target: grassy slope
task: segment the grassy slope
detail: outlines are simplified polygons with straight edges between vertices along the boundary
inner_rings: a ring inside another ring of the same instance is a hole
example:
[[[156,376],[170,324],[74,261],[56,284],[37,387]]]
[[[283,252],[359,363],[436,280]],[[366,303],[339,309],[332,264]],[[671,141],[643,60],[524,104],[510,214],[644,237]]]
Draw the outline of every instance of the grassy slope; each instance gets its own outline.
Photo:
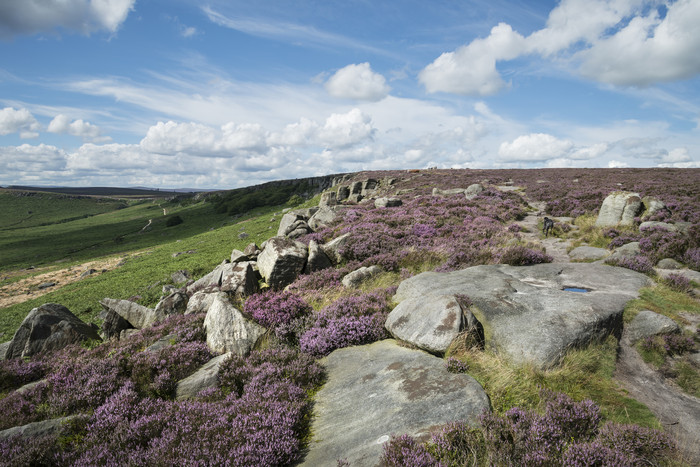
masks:
[[[182,207],[159,204],[155,201],[142,201],[133,203],[127,208],[113,211],[69,222],[37,227],[0,231],[0,271],[49,264],[61,260],[71,262],[85,261],[92,258],[150,247],[180,238],[188,237],[219,226],[229,218],[225,215],[215,213],[211,204],[202,202],[191,206]],[[166,222],[169,216],[178,214],[185,222],[173,227],[167,227]],[[140,233],[151,218],[153,222],[148,232]],[[163,206],[168,210],[168,216],[163,216]]]
[[[36,299],[0,310],[0,332],[5,334],[0,340],[10,339],[22,320],[31,309],[44,303],[53,302],[63,304],[80,318],[88,322],[99,322],[97,316],[101,308],[98,302],[105,297],[121,299],[136,295],[143,297],[139,302],[148,306],[154,306],[161,294],[162,284],[172,282],[169,278],[173,272],[186,269],[195,277],[203,276],[229,256],[233,248],[243,249],[251,241],[259,243],[276,234],[280,217],[273,218],[272,214],[281,208],[267,208],[253,211],[237,220],[236,224],[228,225],[211,231],[201,228],[212,224],[216,218],[210,212],[207,217],[195,205],[178,212],[186,222],[175,227],[159,229],[148,239],[130,244],[126,240],[122,248],[150,243],[149,248],[128,257],[122,267],[95,276],[91,276]],[[206,232],[193,235],[194,226]],[[237,238],[242,231],[250,236],[243,239]],[[173,253],[195,251],[174,257]],[[84,254],[89,257],[89,251]],[[222,224],[220,219],[215,221]]]
[[[127,206],[124,201],[114,199],[78,197],[69,197],[47,193],[32,193],[28,195],[23,192],[22,196],[15,192],[0,190],[0,205],[4,207],[0,211],[0,231],[27,228],[62,222],[67,220],[109,212]]]

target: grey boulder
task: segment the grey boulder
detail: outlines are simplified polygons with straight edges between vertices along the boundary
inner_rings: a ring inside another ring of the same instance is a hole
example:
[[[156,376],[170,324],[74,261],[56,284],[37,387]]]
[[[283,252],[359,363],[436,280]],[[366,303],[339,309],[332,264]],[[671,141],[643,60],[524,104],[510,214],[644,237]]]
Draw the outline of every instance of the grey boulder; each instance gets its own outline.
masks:
[[[602,259],[608,256],[610,253],[607,249],[588,246],[580,246],[575,248],[568,253],[569,257],[574,260],[589,261],[593,261]]]
[[[91,326],[83,322],[64,306],[58,304],[48,303],[31,310],[20,325],[6,351],[6,359],[30,357],[39,353],[58,350],[72,344],[92,339],[101,340],[96,327]]]
[[[489,409],[489,400],[482,387],[470,375],[448,373],[443,360],[421,351],[401,347],[394,340],[385,340],[369,345],[344,348],[335,351],[320,361],[327,369],[327,382],[316,395],[311,432],[313,436],[303,466],[323,466],[336,465],[338,459],[345,459],[353,466],[378,466],[384,443],[394,434],[407,434],[424,439],[436,428],[451,421],[464,420],[476,425],[478,415]]]
[[[154,310],[128,300],[124,300],[105,298],[99,302],[107,312],[111,311],[119,315],[130,324],[133,328],[140,329],[150,326],[158,320]]]
[[[401,198],[385,197],[380,197],[375,200],[374,204],[376,208],[380,208],[397,207],[403,204]]]
[[[362,283],[379,274],[384,271],[378,266],[375,265],[367,267],[362,267],[356,270],[349,273],[343,277],[342,282],[343,286],[347,288],[355,288],[359,287]]]
[[[630,342],[634,343],[642,339],[658,335],[676,333],[680,331],[678,324],[672,319],[649,310],[641,310],[626,328],[626,335]]]
[[[548,368],[557,365],[569,349],[583,346],[602,339],[609,334],[621,332],[623,307],[629,300],[637,298],[639,289],[652,283],[648,277],[628,269],[590,263],[550,263],[521,267],[502,265],[477,266],[447,273],[426,272],[403,281],[398,288],[394,298],[397,302],[411,301],[415,307],[436,301],[439,296],[466,294],[474,304],[468,309],[483,329],[485,345],[519,365],[531,364],[539,368]],[[573,288],[586,292],[563,290]]]
[[[214,354],[221,354],[229,352],[244,356],[251,351],[265,332],[265,328],[248,319],[225,298],[217,294],[208,310],[203,324],[207,334],[207,345]]]
[[[325,244],[321,247],[333,264],[337,264],[342,262],[345,259],[342,253],[344,247],[346,246],[350,239],[350,233],[347,233],[332,240]]]
[[[187,308],[188,298],[184,292],[175,291],[159,301],[154,310],[157,320],[160,321],[167,316],[174,314],[183,314]]]
[[[182,380],[178,381],[176,388],[176,400],[181,400],[195,397],[200,392],[205,389],[214,388],[218,386],[218,373],[221,363],[231,356],[231,353],[226,353],[211,359],[201,367],[193,374]]]
[[[257,263],[260,273],[269,286],[275,289],[281,289],[293,282],[303,270],[307,260],[308,253],[306,244],[282,237],[278,236],[268,239],[264,248],[260,254]]]
[[[25,425],[10,428],[0,431],[0,440],[6,440],[18,436],[29,439],[34,438],[62,433],[68,423],[74,419],[81,417],[86,417],[83,415],[73,415],[69,416],[30,423]]]
[[[384,326],[390,334],[397,339],[408,342],[429,352],[440,355],[444,354],[452,342],[463,330],[470,314],[469,310],[463,310],[461,305],[454,295],[434,296],[429,301],[405,300],[395,307],[389,315]]]
[[[328,268],[332,266],[331,261],[315,240],[311,240],[309,243],[308,252],[308,259],[303,272],[307,274],[310,273]]]
[[[473,184],[468,187],[465,191],[465,195],[466,199],[470,200],[475,198],[477,196],[482,192],[484,191],[484,187],[480,184],[476,183],[478,184]]]
[[[595,225],[598,227],[607,227],[621,225],[626,226],[633,225],[634,219],[641,211],[643,207],[641,199],[638,193],[626,192],[622,191],[612,193],[605,198],[600,209]]]
[[[227,299],[227,295],[223,292],[211,292],[199,291],[192,295],[192,296],[189,300],[187,307],[184,314],[195,314],[206,313],[211,305],[217,297],[217,296],[222,299]]]

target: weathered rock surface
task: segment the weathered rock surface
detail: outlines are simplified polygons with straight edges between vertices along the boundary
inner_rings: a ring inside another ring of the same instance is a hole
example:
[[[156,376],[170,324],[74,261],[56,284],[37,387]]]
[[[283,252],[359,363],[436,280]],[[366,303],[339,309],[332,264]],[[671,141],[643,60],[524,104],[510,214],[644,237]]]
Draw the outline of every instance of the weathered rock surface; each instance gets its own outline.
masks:
[[[190,296],[199,291],[213,292],[218,291],[224,291],[233,294],[237,294],[246,296],[255,293],[258,289],[257,282],[257,278],[250,262],[241,262],[235,263],[223,262],[212,271],[187,287],[187,294]]]
[[[124,300],[105,298],[99,302],[107,312],[112,311],[120,316],[128,322],[133,328],[142,329],[151,325],[156,321],[156,317],[155,310],[148,308],[144,306],[128,300]]]
[[[382,208],[397,207],[402,205],[403,203],[400,198],[386,197],[380,197],[375,200],[374,204],[376,208]]]
[[[651,216],[658,211],[664,210],[670,212],[664,203],[660,200],[656,198],[650,196],[646,196],[642,199],[642,203],[644,207],[644,212],[641,218],[647,218]]]
[[[209,292],[201,291],[195,293],[189,300],[187,307],[184,314],[191,314],[206,313],[213,302],[218,297],[225,300],[229,297],[223,292]]]
[[[418,347],[434,354],[444,354],[454,339],[463,331],[470,312],[462,309],[461,304],[453,295],[431,297],[429,301],[421,302],[414,300],[404,300],[392,310],[387,319],[385,326],[389,333],[397,339],[409,342]]]
[[[391,434],[410,434],[424,439],[436,426],[457,420],[465,420],[475,423],[478,415],[489,409],[489,401],[482,387],[471,376],[447,372],[443,360],[423,352],[401,347],[393,340],[385,340],[370,345],[345,348],[335,351],[321,361],[326,367],[328,379],[315,398],[314,415],[311,431],[314,436],[302,465],[311,466],[325,466],[336,465],[338,459],[346,459],[353,467],[374,466],[379,464],[383,443],[389,440]]]
[[[341,253],[342,249],[348,242],[350,238],[350,233],[347,233],[336,238],[332,240],[325,244],[321,247],[333,264],[341,263],[344,258]]]
[[[626,335],[630,342],[634,343],[644,338],[659,335],[675,333],[680,331],[678,324],[672,319],[649,310],[641,310],[626,328]]]
[[[382,269],[378,266],[375,265],[367,267],[362,267],[356,270],[349,273],[343,277],[342,282],[343,286],[347,288],[354,288],[358,287],[361,283],[382,272]]]
[[[187,308],[188,298],[185,292],[175,291],[159,301],[154,310],[156,316],[156,320],[160,321],[167,316],[174,314],[183,314]]]
[[[265,328],[248,319],[225,298],[217,294],[208,310],[204,322],[204,327],[207,333],[207,345],[214,354],[222,354],[228,352],[232,352],[238,355],[247,355],[265,332]]]
[[[250,259],[247,254],[246,254],[242,251],[235,249],[233,249],[231,254],[230,261],[231,263],[244,262],[250,261]]]
[[[643,208],[642,202],[638,193],[626,192],[614,192],[607,196],[603,202],[598,215],[595,225],[599,227],[606,227],[620,225],[633,225],[635,216],[639,214]]]
[[[0,361],[6,359],[7,350],[9,347],[11,343],[11,341],[6,341],[8,342],[1,343],[0,346]]]
[[[173,282],[177,284],[186,282],[190,279],[190,275],[188,271],[186,270],[180,270],[171,274],[171,278]]]
[[[104,319],[101,327],[102,334],[102,338],[106,340],[116,337],[118,338],[123,330],[135,328],[130,323],[117,313],[110,309],[105,309],[101,316]]]
[[[643,231],[651,229],[662,229],[671,232],[675,232],[679,229],[673,224],[664,222],[654,221],[648,221],[642,222],[639,226],[639,231]]]
[[[277,236],[269,239],[266,243],[264,248],[258,258],[258,268],[265,281],[274,289],[281,289],[293,282],[303,270],[307,260],[307,246],[300,242]]]
[[[615,249],[612,253],[609,258],[612,259],[618,259],[622,257],[632,257],[636,256],[640,253],[640,249],[639,242],[630,242]]]
[[[587,261],[591,260],[595,261],[607,257],[610,253],[607,249],[588,246],[580,246],[573,249],[568,254],[571,259],[578,260]]]
[[[475,198],[477,196],[482,192],[484,191],[484,187],[480,184],[476,183],[478,184],[473,184],[468,187],[465,191],[465,193],[466,199],[470,200]]]
[[[210,360],[194,373],[188,377],[178,382],[176,388],[176,399],[181,400],[194,397],[200,392],[205,389],[217,387],[218,381],[218,374],[219,368],[222,362],[231,356],[231,353],[225,353]]]
[[[315,240],[311,240],[309,243],[308,252],[308,259],[304,269],[304,273],[310,273],[331,267],[332,265],[331,261]]]
[[[315,231],[329,225],[337,218],[339,214],[344,208],[340,206],[335,206],[333,207],[327,206],[323,207],[320,207],[318,211],[312,216],[308,219],[308,224],[311,229]]]
[[[65,307],[59,304],[47,303],[31,310],[20,325],[7,349],[5,356],[7,359],[27,357],[43,352],[58,350],[68,345],[91,339],[101,340],[96,327],[91,326],[83,322]]]
[[[33,438],[61,433],[64,429],[65,425],[74,419],[82,416],[78,415],[69,416],[36,422],[21,426],[10,428],[0,431],[0,440],[5,440],[16,436],[20,436],[24,438]]]
[[[469,309],[484,330],[485,345],[502,354],[516,364],[532,364],[542,369],[556,365],[570,348],[581,346],[603,338],[611,333],[621,332],[623,308],[628,301],[638,296],[638,290],[651,282],[645,275],[627,269],[589,263],[568,263],[564,264],[541,264],[524,267],[501,265],[478,266],[448,273],[427,272],[402,281],[393,300],[400,302],[411,301],[417,306],[435,301],[437,297],[464,294],[474,303]],[[588,290],[584,293],[562,290],[571,287]]]
[[[671,258],[665,258],[661,260],[657,263],[657,267],[663,269],[679,269],[683,268],[683,265],[679,262]]]

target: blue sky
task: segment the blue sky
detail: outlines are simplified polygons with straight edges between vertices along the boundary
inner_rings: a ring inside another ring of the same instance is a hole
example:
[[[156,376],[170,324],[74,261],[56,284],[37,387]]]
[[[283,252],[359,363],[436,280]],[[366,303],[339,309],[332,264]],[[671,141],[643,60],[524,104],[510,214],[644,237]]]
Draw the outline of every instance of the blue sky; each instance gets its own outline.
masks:
[[[251,1],[139,0],[3,0],[0,11],[0,184],[230,188],[272,180],[360,170],[417,168],[656,167],[700,167],[700,2],[695,0],[433,1]]]

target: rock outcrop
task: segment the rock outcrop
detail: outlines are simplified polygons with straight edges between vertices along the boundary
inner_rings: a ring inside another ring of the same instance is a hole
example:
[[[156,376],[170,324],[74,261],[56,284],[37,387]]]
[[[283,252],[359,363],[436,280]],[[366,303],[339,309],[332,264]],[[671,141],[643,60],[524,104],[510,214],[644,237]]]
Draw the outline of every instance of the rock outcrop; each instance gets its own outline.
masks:
[[[211,359],[194,373],[188,377],[181,380],[177,383],[176,390],[176,394],[175,398],[178,400],[188,399],[194,397],[203,390],[217,387],[218,383],[218,373],[220,366],[225,360],[231,356],[231,353],[225,353]]]
[[[607,227],[620,225],[625,226],[633,225],[634,219],[643,210],[643,205],[640,197],[638,193],[626,192],[614,192],[607,196],[603,202],[598,215],[595,225],[598,227]]]
[[[353,466],[374,466],[379,464],[383,443],[389,440],[392,434],[408,434],[424,439],[438,426],[452,421],[463,420],[475,423],[478,416],[489,409],[489,400],[480,384],[468,375],[447,372],[443,360],[421,351],[404,348],[390,339],[369,345],[336,350],[321,361],[327,372],[327,381],[316,396],[311,432],[314,436],[309,446],[309,451],[302,465],[309,466],[337,465],[337,459],[345,459]]]
[[[632,321],[626,328],[626,336],[632,344],[642,339],[653,336],[680,332],[679,326],[672,319],[649,310],[642,310],[636,315]]]
[[[240,355],[247,355],[254,347],[260,338],[265,332],[265,328],[248,319],[225,298],[221,295],[216,295],[207,312],[204,322],[204,327],[207,333],[207,345],[214,354],[221,354],[231,352]]]
[[[640,288],[650,284],[650,278],[628,269],[588,263],[570,263],[566,264],[541,264],[523,267],[500,265],[477,266],[448,273],[426,272],[403,281],[393,298],[400,303],[391,314],[410,306],[418,307],[446,296],[467,295],[473,304],[469,309],[484,330],[485,345],[506,357],[515,364],[531,364],[539,368],[546,368],[556,365],[570,348],[581,346],[603,338],[611,333],[621,333],[623,308],[628,301],[637,297]],[[419,346],[422,340],[408,341]]]
[[[307,260],[308,251],[307,246],[302,243],[291,240],[284,237],[277,236],[269,239],[266,243],[264,248],[258,258],[258,268],[263,278],[268,285],[275,289],[281,289],[293,282],[303,270]]]
[[[356,288],[360,286],[363,282],[383,272],[379,266],[374,265],[367,267],[362,267],[356,270],[349,273],[343,277],[342,282],[343,286],[347,288]]]
[[[113,312],[120,316],[130,324],[134,329],[142,329],[151,325],[156,322],[157,318],[155,310],[128,300],[124,300],[105,298],[99,302],[107,312]]]
[[[84,323],[64,306],[52,303],[47,303],[31,310],[20,325],[6,351],[6,359],[30,357],[40,353],[58,350],[72,344],[92,339],[101,340],[97,328]]]

